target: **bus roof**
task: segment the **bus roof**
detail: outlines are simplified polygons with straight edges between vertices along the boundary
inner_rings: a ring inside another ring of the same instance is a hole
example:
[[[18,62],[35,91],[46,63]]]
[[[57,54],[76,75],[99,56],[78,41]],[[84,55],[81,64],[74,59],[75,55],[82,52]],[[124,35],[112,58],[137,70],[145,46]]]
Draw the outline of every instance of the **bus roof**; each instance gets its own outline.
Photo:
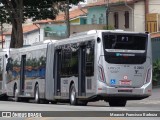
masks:
[[[117,29],[113,30],[91,30],[83,32],[77,33],[72,34],[70,37],[70,38],[79,36],[86,35],[95,34],[101,32],[105,32],[118,33],[129,33],[142,34],[143,33],[144,35],[145,32],[139,32],[129,31],[125,31],[120,29]]]

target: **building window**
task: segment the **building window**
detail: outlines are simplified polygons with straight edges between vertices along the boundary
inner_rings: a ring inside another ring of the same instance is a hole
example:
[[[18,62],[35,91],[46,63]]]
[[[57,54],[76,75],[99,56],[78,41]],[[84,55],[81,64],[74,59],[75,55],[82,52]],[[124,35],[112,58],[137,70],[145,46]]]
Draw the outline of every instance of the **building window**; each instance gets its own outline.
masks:
[[[127,11],[126,10],[124,16],[125,14],[125,28],[129,28],[129,12]]]
[[[114,25],[115,29],[118,29],[119,26],[118,21],[118,12],[115,12],[114,15]]]
[[[104,17],[102,13],[101,16],[99,18],[99,24],[104,24]]]
[[[91,19],[91,23],[93,24],[97,24],[97,21],[95,15],[93,15],[93,17]]]

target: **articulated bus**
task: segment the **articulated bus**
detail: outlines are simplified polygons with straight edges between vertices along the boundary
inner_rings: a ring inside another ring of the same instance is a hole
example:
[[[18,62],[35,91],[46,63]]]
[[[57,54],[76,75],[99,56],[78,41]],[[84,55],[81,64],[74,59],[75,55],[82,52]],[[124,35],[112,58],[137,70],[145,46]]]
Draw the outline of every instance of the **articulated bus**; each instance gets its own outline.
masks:
[[[8,58],[8,62],[6,66],[7,80],[7,97],[13,97],[15,101],[34,99],[35,103],[44,102],[49,102],[53,103],[62,102],[70,102],[71,105],[87,105],[88,102],[93,101],[103,100],[109,103],[110,106],[125,106],[128,99],[129,100],[139,100],[150,96],[152,89],[152,65],[151,44],[150,35],[146,33],[130,32],[119,30],[93,30],[75,34],[68,38],[54,42],[50,42],[17,49],[10,49],[10,53]]]

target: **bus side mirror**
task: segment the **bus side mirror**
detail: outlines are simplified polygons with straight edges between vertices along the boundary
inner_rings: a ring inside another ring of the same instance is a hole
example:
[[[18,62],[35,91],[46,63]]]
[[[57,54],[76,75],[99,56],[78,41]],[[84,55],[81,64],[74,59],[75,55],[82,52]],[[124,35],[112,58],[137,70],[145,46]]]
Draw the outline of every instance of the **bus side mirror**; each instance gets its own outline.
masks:
[[[101,41],[102,40],[98,37],[97,39],[97,43],[100,43]]]
[[[9,55],[5,54],[5,58],[8,58],[8,56]]]

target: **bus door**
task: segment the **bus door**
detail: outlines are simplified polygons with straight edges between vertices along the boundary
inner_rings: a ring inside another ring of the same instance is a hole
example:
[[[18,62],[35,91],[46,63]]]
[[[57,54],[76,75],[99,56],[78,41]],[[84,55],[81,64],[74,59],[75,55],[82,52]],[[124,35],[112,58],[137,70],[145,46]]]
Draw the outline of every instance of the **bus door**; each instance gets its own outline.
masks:
[[[22,55],[21,58],[21,65],[20,78],[20,95],[23,95],[25,87],[25,71],[26,59],[26,55]]]
[[[56,50],[55,53],[54,62],[55,60],[54,65],[54,95],[56,96],[60,96],[61,91],[61,87],[59,86],[61,86],[60,82],[61,84],[60,80],[61,66],[61,50],[59,49],[60,50]]]
[[[86,46],[84,45],[82,46],[80,46],[79,53],[79,57],[80,55],[79,60],[79,69],[78,84],[78,96],[85,96],[86,94],[86,86],[85,88],[86,84],[85,85],[86,81],[85,83],[86,79]]]

